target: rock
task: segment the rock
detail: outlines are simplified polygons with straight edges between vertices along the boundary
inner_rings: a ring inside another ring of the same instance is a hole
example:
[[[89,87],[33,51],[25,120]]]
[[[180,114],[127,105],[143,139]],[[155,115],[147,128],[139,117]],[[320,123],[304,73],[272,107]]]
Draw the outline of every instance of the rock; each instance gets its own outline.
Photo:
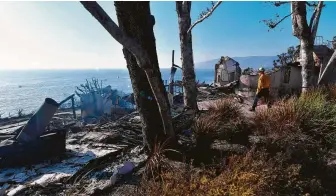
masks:
[[[232,152],[243,153],[247,151],[248,150],[245,146],[237,144],[230,144],[225,141],[219,140],[215,140],[215,142],[211,145],[211,149],[214,149],[226,152]]]

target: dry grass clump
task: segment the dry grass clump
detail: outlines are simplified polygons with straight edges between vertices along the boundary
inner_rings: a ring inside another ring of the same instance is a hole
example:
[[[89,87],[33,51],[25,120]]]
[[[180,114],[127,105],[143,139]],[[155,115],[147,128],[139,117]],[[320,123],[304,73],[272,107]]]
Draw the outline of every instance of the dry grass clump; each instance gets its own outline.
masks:
[[[239,140],[247,139],[248,133],[246,132],[247,124],[238,104],[229,99],[222,99],[217,101],[213,104],[209,105],[209,109],[207,113],[199,118],[194,124],[192,128],[198,142],[199,143],[210,145],[209,142],[211,143],[214,138],[237,142],[239,143]],[[239,139],[237,140],[238,135],[239,135]],[[246,141],[243,142],[246,143]]]
[[[328,88],[329,95],[329,99],[333,101],[335,101],[336,99],[336,85],[330,85],[326,88]]]
[[[221,123],[216,114],[208,114],[197,119],[192,128],[193,132],[195,136],[197,145],[201,148],[209,148],[209,147],[215,138]]]
[[[216,114],[223,119],[234,119],[243,117],[241,112],[240,107],[234,100],[230,99],[219,99],[221,100],[216,100],[213,104],[209,104],[208,109],[209,112],[212,113]]]
[[[322,92],[326,95],[327,95],[327,97],[328,101],[335,102],[336,100],[336,85],[334,84],[327,84],[327,85],[314,89],[315,91],[318,90]]]
[[[193,131],[196,137],[196,151],[200,154],[208,154],[204,149],[208,149],[214,139],[225,139],[234,143],[241,142],[233,140],[238,137],[243,138],[250,136],[250,129],[257,135],[266,137],[265,142],[257,144],[248,154],[227,156],[224,166],[219,172],[213,168],[207,169],[203,168],[198,170],[190,165],[184,167],[165,169],[159,174],[160,178],[143,180],[141,187],[141,194],[146,195],[208,195],[212,196],[219,195],[235,196],[270,195],[335,195],[336,171],[332,166],[328,165],[328,157],[334,145],[336,136],[336,107],[332,98],[332,93],[324,88],[311,90],[299,98],[292,98],[280,101],[271,109],[258,112],[254,118],[255,124],[251,125],[246,122],[237,105],[229,100],[222,100],[209,107],[209,112],[199,118],[193,126]],[[213,155],[209,154],[206,158],[210,159]]]
[[[180,153],[172,149],[168,149],[167,146],[167,142],[159,143],[156,142],[151,153],[148,158],[145,167],[145,177],[148,178],[153,178],[155,179],[161,175],[162,170],[169,170],[171,165],[167,164],[167,159],[165,156],[165,155],[167,152],[171,152]]]
[[[209,163],[213,162],[212,158],[219,156],[223,152],[218,152],[217,150],[211,149],[211,144],[216,140],[225,140],[230,143],[245,145],[249,145],[248,135],[252,132],[248,128],[248,124],[240,110],[239,105],[231,100],[227,99],[223,99],[217,101],[213,104],[209,106],[209,110],[203,115],[198,118],[195,122],[192,127],[193,133],[195,139],[196,147],[192,150],[191,155],[195,160],[195,164],[204,163]]]
[[[280,101],[277,106],[269,110],[264,110],[257,113],[254,119],[255,125],[255,130],[257,134],[266,135],[273,137],[279,137],[300,134],[304,134],[312,140],[323,145],[325,147],[330,148],[334,141],[336,134],[336,106],[328,101],[326,93],[320,89],[314,89],[301,96],[300,98],[292,98],[287,101]]]
[[[336,136],[336,109],[335,105],[331,103],[326,90],[322,88],[312,90],[298,98],[292,98],[287,101],[282,101],[275,107],[269,110],[258,112],[255,117],[255,125],[254,129],[256,134],[266,136],[267,142],[260,147],[266,148],[269,153],[273,156],[281,152],[285,163],[290,164],[299,164],[301,167],[300,175],[309,178],[316,178],[323,182],[327,174],[326,171],[329,167],[327,163],[330,150],[333,148]]]
[[[308,193],[312,195],[319,195],[323,194],[320,181],[312,178],[312,179],[305,178],[300,175],[302,167],[298,164],[287,164],[282,162],[281,155],[271,158],[264,152],[252,151],[246,155],[237,155],[229,157],[227,167],[217,176],[214,171],[210,169],[199,172],[194,169],[176,168],[173,170],[167,171],[161,175],[161,181],[142,181],[142,195],[154,196],[159,195],[198,195],[219,196],[224,195],[237,196],[272,195],[303,195]]]

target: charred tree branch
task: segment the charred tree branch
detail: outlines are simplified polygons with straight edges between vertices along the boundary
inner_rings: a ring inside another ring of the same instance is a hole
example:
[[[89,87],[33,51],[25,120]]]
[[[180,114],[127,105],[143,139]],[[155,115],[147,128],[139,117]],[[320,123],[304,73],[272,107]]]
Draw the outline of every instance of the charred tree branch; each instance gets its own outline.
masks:
[[[209,9],[208,12],[201,17],[191,25],[187,32],[189,34],[194,27],[198,24],[205,20],[206,19],[210,16],[212,15],[212,14],[216,9],[222,2],[223,1],[218,1],[217,3],[212,6],[213,7]]]
[[[281,23],[287,18],[291,16],[293,13],[291,13],[287,15],[282,18],[282,19],[277,22],[273,24],[272,23],[268,24],[269,28],[273,29],[274,28],[276,27]]]
[[[307,6],[312,7],[316,7],[318,4],[314,2],[312,3],[311,3],[307,1],[305,2]]]
[[[309,25],[309,28],[312,29],[313,24],[314,20],[316,17],[317,11],[317,7],[316,7],[311,17]]]
[[[282,5],[290,3],[290,1],[276,1],[278,2],[274,2],[274,6],[279,7]]]
[[[333,54],[329,60],[328,63],[324,69],[322,74],[321,75],[318,80],[318,84],[320,85],[324,78],[327,74],[329,70],[330,68],[331,70],[331,67],[335,65],[336,61],[336,49]]]
[[[93,17],[96,18],[99,23],[108,31],[111,36],[123,46],[130,51],[131,51],[136,58],[140,66],[144,64],[145,63],[140,61],[142,60],[138,58],[139,56],[146,57],[147,57],[147,55],[139,44],[134,40],[130,37],[127,36],[118,26],[108,15],[96,1],[80,1],[80,2],[88,12],[90,12]]]
[[[311,18],[309,28],[310,26],[311,34],[311,38],[313,43],[314,43],[317,31],[320,18],[323,6],[323,1],[320,1],[315,9],[315,10]]]

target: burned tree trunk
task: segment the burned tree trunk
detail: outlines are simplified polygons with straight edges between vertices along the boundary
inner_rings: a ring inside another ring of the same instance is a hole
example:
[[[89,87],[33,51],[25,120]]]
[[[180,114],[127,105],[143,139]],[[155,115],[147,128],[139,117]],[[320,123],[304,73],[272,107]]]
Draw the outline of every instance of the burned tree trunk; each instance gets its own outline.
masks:
[[[270,28],[274,28],[290,16],[292,20],[292,25],[293,35],[300,40],[300,63],[302,67],[302,92],[305,93],[309,87],[313,86],[313,81],[312,79],[314,66],[315,64],[313,55],[314,49],[314,44],[318,27],[321,14],[324,6],[323,1],[318,2],[318,4],[312,4],[306,1],[294,1],[290,2],[274,2],[274,5],[278,7],[285,4],[290,3],[291,5],[291,13],[287,15],[277,22],[270,20],[263,20]],[[312,15],[308,25],[307,16],[307,5],[310,7],[314,7],[315,9]]]
[[[159,142],[169,138],[173,140],[175,139],[172,132],[164,132],[166,126],[168,125],[172,131],[171,119],[167,96],[161,77],[158,62],[153,28],[155,21],[154,17],[151,15],[150,11],[149,2],[136,2],[116,1],[115,6],[119,25],[123,32],[128,36],[134,38],[148,54],[149,60],[140,68],[134,55],[125,47],[123,50],[130,76],[135,99],[142,122],[143,126],[144,142],[152,150],[156,140]],[[154,99],[155,96],[153,92],[155,90],[160,93],[161,97],[155,97],[161,101],[166,103],[166,109],[160,112],[158,103]],[[156,79],[155,84],[156,85],[150,84],[150,80]],[[162,113],[168,114],[162,117]]]
[[[150,15],[149,8],[146,8],[143,4],[136,2],[125,2],[127,6],[123,4],[120,4],[120,9],[123,10],[119,14],[130,9],[134,9],[131,7],[139,7],[141,13],[128,12],[131,16],[128,18],[124,15],[120,21],[129,22],[136,27],[135,31],[138,36],[144,36],[141,38],[146,38],[145,40],[128,36],[108,15],[100,6],[96,1],[81,1],[81,3],[87,11],[89,11],[110,34],[113,38],[121,44],[134,55],[138,65],[145,73],[158,106],[166,137],[168,137],[171,142],[175,141],[175,135],[172,124],[172,119],[170,110],[170,106],[168,102],[167,94],[165,91],[159,68],[158,67],[157,56],[155,61],[150,55],[156,54],[155,42],[155,38],[153,33],[154,17]],[[145,48],[141,45],[146,45],[146,41],[149,41],[148,46],[152,43],[154,44],[154,48]],[[138,17],[142,17],[141,21],[133,20]],[[136,25],[139,24],[147,24],[147,26]],[[151,29],[148,29],[150,25]],[[128,19],[132,20],[128,21]]]
[[[155,100],[149,100],[148,97],[153,97],[153,94],[145,73],[137,64],[135,57],[128,50],[124,48],[123,51],[130,77],[135,100],[142,124],[142,128],[144,144],[149,148],[147,149],[152,149],[156,139],[159,141],[166,137],[163,131],[163,127],[159,111],[158,106]]]
[[[191,1],[187,1],[183,2],[177,0],[176,5],[178,17],[179,33],[181,54],[183,83],[184,91],[184,103],[185,107],[192,109],[197,110],[197,93],[194,66],[193,52],[192,43],[192,35],[188,31],[191,25],[191,19],[190,15],[191,7]]]
[[[200,18],[191,25],[191,18],[190,14],[191,10],[191,1],[176,1],[176,8],[178,16],[179,33],[180,41],[181,54],[182,66],[183,72],[182,70],[184,93],[184,104],[186,108],[189,108],[194,110],[198,110],[197,103],[197,92],[195,76],[194,64],[192,42],[192,38],[191,31],[195,26],[203,21],[212,15],[215,10],[221,3],[221,0],[216,3],[212,2],[211,1],[212,7],[207,9],[207,11],[203,11],[200,15]]]
[[[301,39],[300,42],[301,42],[300,55],[301,56],[300,63],[302,67],[301,71],[302,79],[302,92],[304,93],[307,91],[309,87],[313,86],[313,80],[312,80],[314,65],[314,61],[313,54],[314,44],[309,41],[310,40],[305,39]]]
[[[306,3],[304,2],[300,2],[296,1],[291,3],[292,19],[293,35],[297,37],[300,41],[300,63],[302,67],[302,72],[301,70],[302,78],[302,92],[306,92],[307,90],[312,84],[311,85],[312,79],[312,72],[314,64],[313,55],[313,51],[314,43],[312,42],[310,29],[309,28],[306,17],[307,14],[306,9]]]
[[[314,60],[313,56],[314,44],[317,30],[322,9],[323,5],[323,2],[319,2],[315,9],[310,21],[310,23],[308,26],[307,18],[306,1],[293,1],[291,3],[292,21],[293,35],[297,37],[300,41],[300,63],[302,67],[302,92],[305,93],[309,87],[313,86],[312,74],[314,66]]]

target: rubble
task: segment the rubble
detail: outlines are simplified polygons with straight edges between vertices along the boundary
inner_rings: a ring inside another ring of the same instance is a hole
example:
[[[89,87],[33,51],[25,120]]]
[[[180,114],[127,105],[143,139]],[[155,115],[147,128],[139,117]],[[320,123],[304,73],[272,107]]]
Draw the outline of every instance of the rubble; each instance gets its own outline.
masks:
[[[77,175],[79,171],[83,171],[83,168],[91,168],[88,164],[94,160],[102,164],[99,160],[105,159],[107,167],[114,165],[120,159],[127,161],[131,161],[135,163],[144,161],[147,158],[143,155],[131,156],[140,152],[136,150],[130,151],[129,155],[116,155],[120,152],[129,149],[133,149],[137,146],[142,145],[141,131],[141,127],[138,114],[135,112],[114,122],[110,122],[103,125],[97,125],[90,127],[77,128],[76,132],[69,131],[66,140],[66,151],[65,155],[49,160],[44,163],[25,167],[1,169],[0,174],[0,188],[6,188],[7,194],[11,191],[17,193],[19,189],[21,193],[28,194],[31,190],[41,186],[47,188],[56,184],[61,183],[57,189],[67,189],[62,182],[72,176]],[[109,169],[102,171],[92,172],[96,177],[90,177],[86,183],[89,183],[91,187],[100,187],[96,184],[104,182],[102,181],[92,180],[102,178],[98,176],[108,173]],[[113,159],[112,154],[122,157]],[[89,187],[87,192],[92,191]],[[111,158],[106,159],[107,156]]]
[[[92,81],[86,80],[86,84],[84,86],[83,84],[78,87],[76,93],[79,98],[80,96],[81,108],[81,119],[85,124],[96,123],[104,116],[112,116],[112,118],[116,116],[121,116],[134,111],[135,105],[131,95],[127,95],[121,91],[115,90],[117,89],[112,89],[110,85],[103,88],[102,81],[100,82],[96,79],[92,77]]]
[[[223,86],[217,87],[210,86],[200,87],[198,89],[198,101],[210,100],[214,100],[219,99],[225,97],[237,97],[237,95],[235,93],[235,89],[238,85],[238,81],[234,81]]]
[[[66,141],[66,151],[64,155],[58,156],[39,164],[15,168],[8,168],[0,171],[0,189],[5,190],[7,194],[38,195],[48,194],[57,195],[98,195],[108,192],[124,191],[129,193],[129,189],[133,189],[135,185],[124,185],[125,181],[136,181],[137,177],[147,158],[142,148],[142,130],[141,120],[138,112],[134,112],[125,114],[113,121],[110,119],[100,120],[93,124],[82,125],[72,118],[72,112],[64,112],[54,116],[52,122],[49,126],[51,130],[56,127],[63,127],[67,130]],[[190,142],[190,133],[189,129],[199,112],[183,109],[183,94],[174,95],[172,108],[174,128],[178,134],[182,134],[179,138],[180,142]],[[218,88],[210,85],[202,84],[198,88],[199,92],[198,97],[198,101],[215,100],[224,97],[235,97],[227,93],[236,84],[230,84],[225,87]],[[134,164],[133,172],[116,178],[115,183],[111,183],[111,177],[114,171],[126,162]],[[224,144],[213,148],[228,148]]]
[[[0,190],[10,195],[27,194],[31,195],[29,191],[38,187],[50,188],[50,186],[62,187],[64,180],[76,176],[84,177],[87,174],[78,173],[87,168],[91,171],[92,162],[99,164],[102,162],[109,164],[113,162],[113,155],[118,156],[125,150],[142,144],[140,119],[137,113],[125,115],[127,113],[119,113],[122,117],[112,123],[107,120],[99,120],[97,124],[85,126],[80,125],[73,117],[76,117],[75,112],[61,112],[54,115],[54,109],[41,125],[40,123],[40,133],[34,132],[34,137],[38,139],[30,138],[34,141],[22,141],[21,148],[17,148],[17,145],[13,145],[13,150],[18,149],[22,154],[13,151],[8,158],[6,154],[9,149],[10,151],[11,143],[17,143],[15,139],[19,133],[29,135],[31,131],[23,132],[31,123],[36,124],[36,120],[42,117],[38,112],[34,114],[30,120],[16,126],[10,125],[2,127],[8,131],[1,135],[1,140],[3,145],[8,145],[2,147],[0,153],[0,166],[8,167],[0,170]],[[63,138],[54,143],[50,140],[52,133],[56,134],[63,133]],[[8,168],[14,160],[23,163],[17,167]],[[59,105],[53,100],[54,106]],[[43,151],[47,156],[41,156]],[[34,161],[28,162],[29,159],[34,159]],[[42,161],[45,157],[50,159]],[[48,140],[40,138],[49,138]],[[56,151],[60,153],[52,153]],[[61,140],[65,143],[62,144]],[[60,126],[62,131],[60,132]]]

